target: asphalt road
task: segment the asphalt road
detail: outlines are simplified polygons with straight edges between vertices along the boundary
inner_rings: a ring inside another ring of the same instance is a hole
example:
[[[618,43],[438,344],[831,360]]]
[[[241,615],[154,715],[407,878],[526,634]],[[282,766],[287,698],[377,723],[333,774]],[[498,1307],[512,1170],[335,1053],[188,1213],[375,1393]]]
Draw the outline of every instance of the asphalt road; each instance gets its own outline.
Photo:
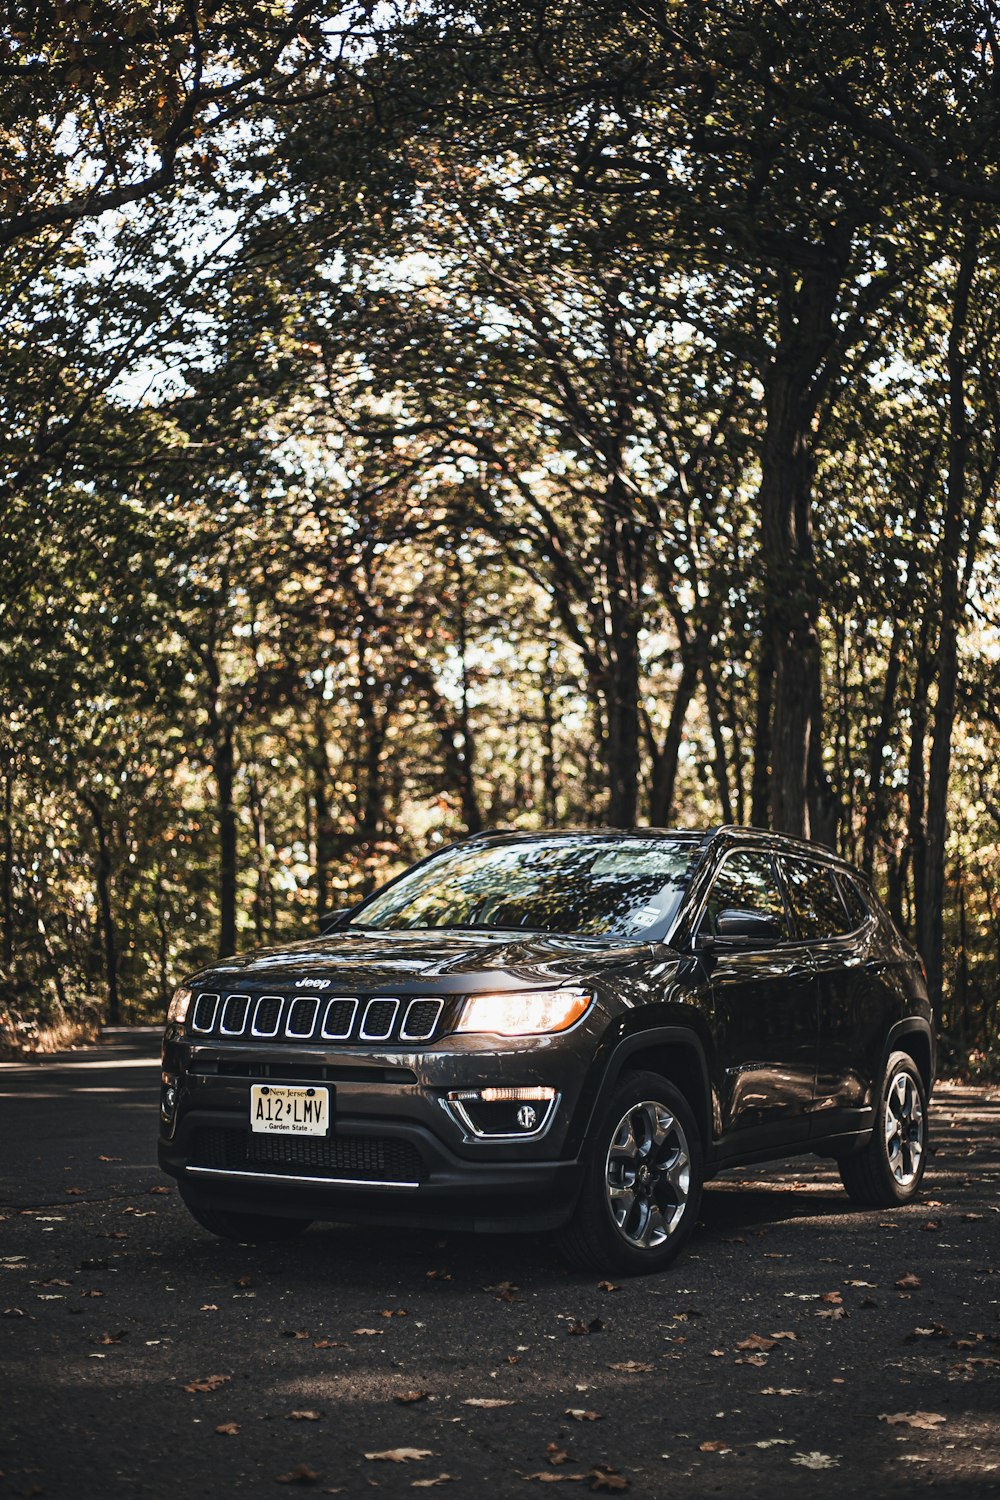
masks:
[[[661,1278],[609,1284],[565,1268],[545,1240],[316,1227],[294,1246],[235,1247],[216,1242],[194,1225],[155,1164],[156,1034],[115,1032],[101,1047],[38,1063],[0,1066],[0,1495],[181,1497],[280,1495],[275,1482],[321,1494],[404,1496],[432,1487],[452,1496],[526,1496],[554,1481],[576,1494],[628,1491],[637,1496],[901,1495],[915,1490],[960,1497],[1000,1494],[1000,1090],[939,1089],[933,1113],[935,1152],[920,1203],[894,1213],[854,1210],[828,1166],[811,1160],[727,1174],[706,1191],[702,1227],[679,1265]]]

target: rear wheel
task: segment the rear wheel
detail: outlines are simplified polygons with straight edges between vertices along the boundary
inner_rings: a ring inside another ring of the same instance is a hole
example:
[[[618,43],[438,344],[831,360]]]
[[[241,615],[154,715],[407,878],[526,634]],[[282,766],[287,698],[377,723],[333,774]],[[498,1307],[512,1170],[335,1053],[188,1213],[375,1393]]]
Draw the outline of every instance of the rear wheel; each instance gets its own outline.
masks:
[[[559,1238],[563,1251],[577,1266],[626,1274],[646,1274],[662,1270],[676,1257],[696,1223],[703,1179],[702,1146],[696,1123],[686,1099],[669,1080],[650,1071],[628,1074],[616,1088],[587,1147],[582,1188],[574,1216]]]
[[[189,1212],[200,1226],[220,1238],[241,1242],[283,1241],[296,1238],[308,1229],[312,1221],[307,1219],[287,1218],[270,1215],[234,1212],[212,1204],[200,1196],[181,1187],[180,1194]]]
[[[927,1094],[920,1072],[909,1054],[893,1053],[889,1059],[871,1139],[862,1150],[840,1160],[839,1167],[842,1183],[853,1200],[866,1206],[889,1207],[907,1203],[916,1196],[925,1169],[927,1148]]]

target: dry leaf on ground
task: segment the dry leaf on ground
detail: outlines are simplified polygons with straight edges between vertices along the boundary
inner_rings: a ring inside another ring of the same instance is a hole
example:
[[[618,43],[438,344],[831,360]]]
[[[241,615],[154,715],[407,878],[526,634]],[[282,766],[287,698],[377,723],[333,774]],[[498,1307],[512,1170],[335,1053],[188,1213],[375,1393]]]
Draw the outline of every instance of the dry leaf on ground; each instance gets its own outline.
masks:
[[[216,1374],[205,1377],[201,1377],[184,1386],[184,1390],[191,1393],[200,1392],[212,1392],[230,1381],[231,1376],[222,1374]]]
[[[429,1395],[428,1391],[418,1390],[399,1392],[394,1394],[394,1400],[400,1404],[411,1404],[425,1400]]]
[[[921,1287],[922,1283],[920,1277],[912,1272],[907,1272],[895,1282],[896,1287],[901,1289],[908,1290],[917,1289]]]
[[[743,1351],[769,1351],[775,1347],[776,1339],[764,1337],[758,1334],[754,1334],[736,1343],[736,1349]]]
[[[217,1425],[214,1431],[220,1435],[234,1436],[238,1434],[240,1430],[238,1422],[231,1421]]]
[[[601,1414],[579,1408],[572,1408],[565,1411],[565,1415],[575,1420],[593,1422],[601,1419]]]
[[[732,1446],[723,1440],[707,1440],[699,1444],[699,1451],[706,1452],[729,1453],[733,1451]]]
[[[799,1466],[813,1470],[823,1470],[839,1466],[839,1460],[831,1456],[818,1451],[796,1454],[790,1458],[790,1462]]]
[[[946,1415],[924,1411],[918,1411],[913,1413],[880,1414],[879,1420],[884,1421],[889,1425],[902,1425],[917,1429],[928,1430],[934,1430],[947,1421]]]
[[[655,1365],[651,1363],[632,1360],[622,1362],[609,1364],[608,1368],[615,1371],[626,1373],[645,1373],[655,1371]]]
[[[590,1489],[594,1492],[617,1492],[626,1491],[630,1486],[628,1479],[613,1470],[594,1467],[589,1476],[591,1480]]]
[[[319,1473],[303,1463],[297,1465],[286,1474],[275,1476],[276,1482],[287,1484],[313,1484],[321,1477]]]
[[[286,1419],[296,1421],[317,1421],[321,1419],[322,1413],[314,1410],[301,1410],[297,1409],[286,1414]]]
[[[410,1482],[410,1487],[417,1488],[428,1488],[435,1487],[448,1482],[455,1482],[458,1477],[443,1473],[437,1476],[419,1479],[416,1479]]]
[[[372,1452],[365,1452],[364,1456],[367,1461],[386,1461],[397,1463],[422,1460],[433,1455],[431,1450],[425,1450],[408,1447],[400,1447],[392,1449]]]
[[[467,1406],[486,1409],[509,1407],[517,1403],[514,1399],[491,1398],[466,1398],[461,1404]]]

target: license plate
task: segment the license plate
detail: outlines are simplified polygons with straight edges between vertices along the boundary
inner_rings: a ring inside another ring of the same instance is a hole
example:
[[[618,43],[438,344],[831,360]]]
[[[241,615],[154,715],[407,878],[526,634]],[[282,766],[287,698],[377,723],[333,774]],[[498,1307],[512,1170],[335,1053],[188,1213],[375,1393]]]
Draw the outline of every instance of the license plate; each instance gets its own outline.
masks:
[[[252,1132],[324,1136],[328,1134],[330,1119],[330,1089],[307,1086],[252,1085],[250,1095],[250,1123]]]

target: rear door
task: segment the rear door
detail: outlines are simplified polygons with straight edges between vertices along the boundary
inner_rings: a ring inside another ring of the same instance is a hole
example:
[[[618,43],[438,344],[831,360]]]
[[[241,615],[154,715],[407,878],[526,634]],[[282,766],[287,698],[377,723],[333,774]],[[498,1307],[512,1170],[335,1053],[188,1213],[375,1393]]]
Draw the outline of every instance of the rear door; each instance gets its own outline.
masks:
[[[724,1134],[743,1151],[784,1142],[795,1143],[807,1136],[814,1095],[818,1023],[816,978],[807,943],[795,939],[773,857],[763,849],[732,850],[725,856],[711,888],[698,932],[714,934],[717,915],[728,907],[765,912],[777,920],[781,937],[766,946],[749,948],[717,942],[710,952],[710,982],[715,1021],[718,1084]]]

